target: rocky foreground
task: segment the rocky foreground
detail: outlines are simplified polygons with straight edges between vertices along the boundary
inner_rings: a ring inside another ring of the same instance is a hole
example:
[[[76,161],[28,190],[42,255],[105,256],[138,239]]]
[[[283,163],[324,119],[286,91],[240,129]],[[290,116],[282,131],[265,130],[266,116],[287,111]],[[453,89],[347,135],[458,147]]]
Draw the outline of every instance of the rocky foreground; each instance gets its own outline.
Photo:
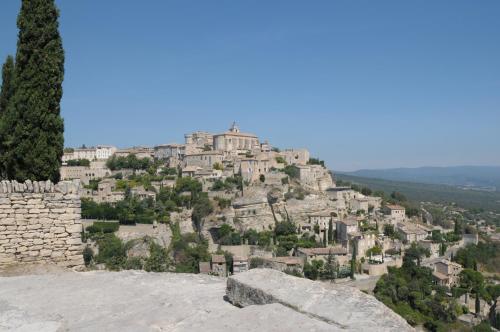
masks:
[[[317,283],[285,275],[279,272],[258,268],[229,279],[226,292],[226,279],[201,275],[158,273],[150,273],[135,271],[113,272],[73,272],[0,278],[0,330],[27,331],[225,331],[356,331],[368,328],[372,331],[411,331],[411,327],[398,316],[371,297],[351,288],[340,291]]]

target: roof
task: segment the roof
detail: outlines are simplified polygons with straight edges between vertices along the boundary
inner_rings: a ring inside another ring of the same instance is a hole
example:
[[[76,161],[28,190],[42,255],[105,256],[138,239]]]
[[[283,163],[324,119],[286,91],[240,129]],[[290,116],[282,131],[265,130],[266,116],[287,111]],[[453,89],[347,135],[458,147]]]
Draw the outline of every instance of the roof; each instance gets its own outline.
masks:
[[[321,248],[323,247],[317,248],[299,248],[298,251],[302,252],[307,255],[309,256],[316,255],[330,255],[328,254],[337,255],[341,254],[339,255],[347,254],[347,249],[340,246],[337,246],[333,247],[329,247]]]
[[[451,266],[453,266],[457,268],[461,268],[463,267],[459,264],[455,262],[450,261],[446,259],[442,259],[438,261],[436,264],[440,263],[444,265]]]
[[[357,226],[358,224],[358,222],[356,218],[349,218],[349,217],[343,220],[337,221],[348,226]]]
[[[183,171],[181,172],[195,172],[199,170],[199,169],[203,169],[201,167],[190,165],[192,166],[187,166],[181,170]]]
[[[223,255],[212,255],[212,259],[211,257],[212,263],[226,263],[225,256]]]
[[[224,136],[231,136],[242,137],[259,138],[254,134],[247,133],[235,132],[227,131],[227,132],[220,134],[213,135],[215,136],[213,137]]]
[[[435,271],[432,274],[434,277],[440,280],[448,280],[449,278],[449,277],[439,272]]]
[[[303,259],[299,257],[285,256],[281,257],[275,257],[268,259],[271,261],[288,265],[294,265],[303,264]]]
[[[233,258],[233,262],[239,261],[238,262],[244,261],[248,261],[248,258],[246,258],[242,256],[234,256]]]
[[[399,205],[393,204],[388,204],[390,205],[386,205],[386,209],[387,208],[391,210],[405,210],[405,207]]]

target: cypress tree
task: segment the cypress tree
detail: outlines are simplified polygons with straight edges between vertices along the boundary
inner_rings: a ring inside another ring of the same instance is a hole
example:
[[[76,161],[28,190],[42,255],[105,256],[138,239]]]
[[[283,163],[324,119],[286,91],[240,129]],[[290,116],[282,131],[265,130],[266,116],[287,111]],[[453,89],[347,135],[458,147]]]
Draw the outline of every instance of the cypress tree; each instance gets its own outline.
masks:
[[[13,84],[14,74],[14,59],[10,54],[6,59],[6,60],[2,68],[2,83],[0,91],[0,116],[6,111],[8,103],[13,94],[14,88]]]
[[[4,116],[6,112],[8,103],[12,96],[14,91],[14,61],[13,57],[9,55],[6,60],[2,68],[2,84],[0,90],[0,177],[3,178],[5,177],[5,168],[4,166],[5,162],[4,158],[6,151],[6,133],[8,133],[8,129],[5,125],[5,120]]]
[[[7,110],[5,125],[9,128],[9,134],[7,139],[6,172],[8,177],[19,181],[32,180],[50,180],[57,183],[60,177],[59,172],[63,151],[64,137],[63,139],[64,125],[60,113],[60,103],[62,96],[62,85],[64,73],[64,52],[60,35],[58,29],[58,21],[59,13],[53,0],[22,0],[22,5],[17,21],[17,25],[19,29],[15,68],[15,90]]]

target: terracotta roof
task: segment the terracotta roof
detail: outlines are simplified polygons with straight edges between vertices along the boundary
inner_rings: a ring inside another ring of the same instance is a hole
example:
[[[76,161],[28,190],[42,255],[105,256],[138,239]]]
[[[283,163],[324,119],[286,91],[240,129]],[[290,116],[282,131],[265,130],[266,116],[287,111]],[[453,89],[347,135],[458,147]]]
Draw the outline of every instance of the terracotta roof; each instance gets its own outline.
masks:
[[[224,255],[212,255],[212,259],[211,257],[212,263],[224,263],[226,262],[225,257]]]

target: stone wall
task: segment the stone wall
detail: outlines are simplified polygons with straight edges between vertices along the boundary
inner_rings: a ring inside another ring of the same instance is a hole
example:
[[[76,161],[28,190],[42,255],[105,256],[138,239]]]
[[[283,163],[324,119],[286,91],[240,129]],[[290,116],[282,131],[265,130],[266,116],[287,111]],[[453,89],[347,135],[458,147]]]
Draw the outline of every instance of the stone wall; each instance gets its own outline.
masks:
[[[79,183],[66,181],[60,182],[55,185],[49,181],[33,182],[28,180],[24,183],[19,183],[15,181],[0,181],[0,267],[13,264],[41,262],[54,263],[61,266],[74,267],[83,265],[83,245],[81,239],[81,204],[79,194]]]

